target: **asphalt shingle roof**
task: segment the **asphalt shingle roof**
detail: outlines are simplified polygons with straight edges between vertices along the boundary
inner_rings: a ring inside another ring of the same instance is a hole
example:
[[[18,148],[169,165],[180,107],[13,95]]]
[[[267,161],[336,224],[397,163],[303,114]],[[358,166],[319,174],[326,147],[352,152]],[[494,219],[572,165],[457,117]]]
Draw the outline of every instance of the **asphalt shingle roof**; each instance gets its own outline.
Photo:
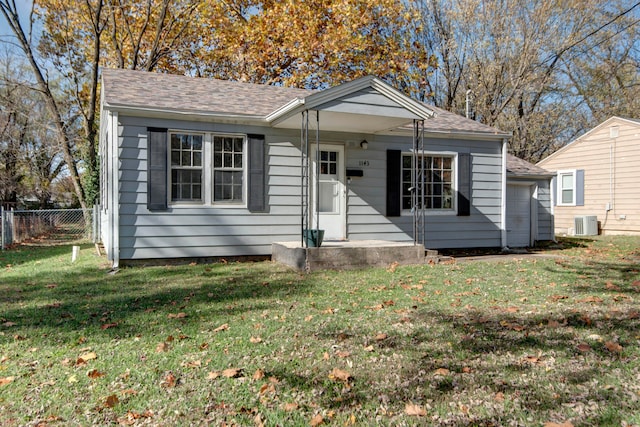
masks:
[[[222,80],[121,69],[102,69],[104,101],[111,106],[200,114],[215,114],[237,116],[250,116],[263,118],[296,98],[305,98],[315,92],[309,90]],[[426,131],[456,133],[478,133],[496,135],[505,133],[497,129],[434,106],[424,104],[436,113],[435,117],[425,121]]]
[[[555,174],[540,167],[510,154],[507,154],[507,171],[508,175],[517,176],[551,176]]]
[[[184,112],[254,116],[264,117],[279,107],[298,97],[305,97],[312,93],[308,90],[203,78],[131,70],[113,69],[104,69],[102,73],[105,102],[110,105]]]

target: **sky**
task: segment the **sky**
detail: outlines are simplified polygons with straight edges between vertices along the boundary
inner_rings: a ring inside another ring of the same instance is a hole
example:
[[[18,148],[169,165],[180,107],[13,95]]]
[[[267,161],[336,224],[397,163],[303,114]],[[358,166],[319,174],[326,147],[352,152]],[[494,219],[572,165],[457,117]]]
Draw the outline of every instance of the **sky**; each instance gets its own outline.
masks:
[[[23,24],[26,28],[28,21],[29,15],[31,8],[32,4],[32,0],[15,0],[19,15]],[[5,16],[0,15],[0,43],[4,44],[8,40],[7,37],[8,35],[12,35],[12,33],[4,17]]]

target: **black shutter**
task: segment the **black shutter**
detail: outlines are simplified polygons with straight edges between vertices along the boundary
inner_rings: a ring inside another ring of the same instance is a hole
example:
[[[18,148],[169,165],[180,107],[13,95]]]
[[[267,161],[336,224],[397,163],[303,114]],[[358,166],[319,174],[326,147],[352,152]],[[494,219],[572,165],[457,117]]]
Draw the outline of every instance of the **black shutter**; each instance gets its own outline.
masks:
[[[248,186],[248,208],[250,212],[266,212],[267,208],[266,203],[265,178],[265,135],[249,135],[248,137],[248,157],[249,161]]]
[[[402,163],[401,152],[400,150],[387,150],[387,165],[386,208],[386,217],[401,216],[401,167]]]
[[[152,211],[156,211],[167,210],[167,201],[168,197],[167,192],[168,183],[167,166],[167,129],[155,128],[148,128],[148,136],[147,141],[148,145],[147,156],[148,171],[147,178],[147,208]]]
[[[467,153],[458,153],[458,203],[457,216],[470,216],[471,200],[471,155]]]

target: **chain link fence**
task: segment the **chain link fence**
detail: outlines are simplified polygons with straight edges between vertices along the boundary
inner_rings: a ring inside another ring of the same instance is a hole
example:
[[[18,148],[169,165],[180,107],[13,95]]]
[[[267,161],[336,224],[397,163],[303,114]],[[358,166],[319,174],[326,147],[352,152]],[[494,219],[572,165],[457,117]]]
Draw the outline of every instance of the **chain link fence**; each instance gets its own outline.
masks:
[[[23,244],[29,242],[51,243],[51,244],[77,241],[82,240],[97,242],[98,234],[97,226],[98,222],[96,213],[98,209],[60,209],[38,210],[9,210],[1,209],[2,249],[15,244]]]

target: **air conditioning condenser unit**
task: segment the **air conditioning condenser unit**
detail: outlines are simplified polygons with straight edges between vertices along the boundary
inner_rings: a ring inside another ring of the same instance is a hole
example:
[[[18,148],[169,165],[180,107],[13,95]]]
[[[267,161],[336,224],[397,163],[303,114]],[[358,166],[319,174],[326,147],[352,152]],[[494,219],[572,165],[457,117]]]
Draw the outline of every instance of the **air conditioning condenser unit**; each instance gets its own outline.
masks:
[[[598,234],[598,227],[597,216],[593,215],[588,215],[586,216],[577,216],[574,218],[575,228],[575,235],[580,236],[590,236]]]

